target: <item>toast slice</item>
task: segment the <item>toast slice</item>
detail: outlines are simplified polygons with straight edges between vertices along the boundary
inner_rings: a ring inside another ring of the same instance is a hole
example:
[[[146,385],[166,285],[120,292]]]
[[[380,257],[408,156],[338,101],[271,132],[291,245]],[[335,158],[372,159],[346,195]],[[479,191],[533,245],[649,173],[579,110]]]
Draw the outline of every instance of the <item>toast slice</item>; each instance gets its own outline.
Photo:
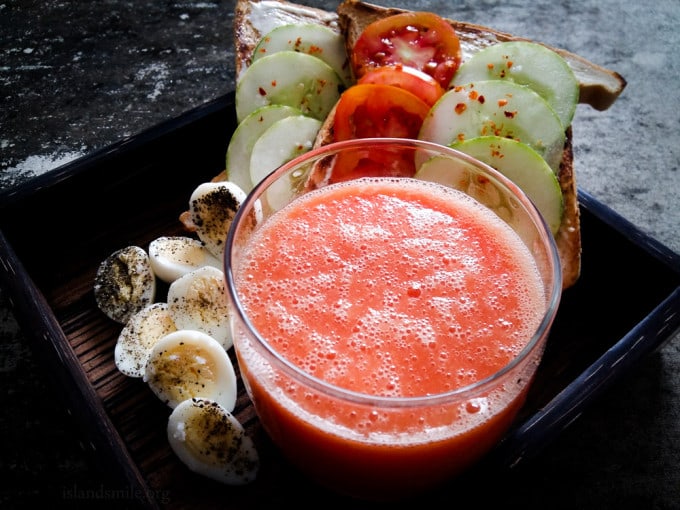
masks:
[[[563,289],[570,287],[579,279],[581,265],[581,246],[580,221],[576,179],[574,168],[572,140],[572,128],[568,127],[558,177],[564,201],[564,211],[560,227],[555,237],[563,273]],[[600,110],[610,107],[625,87],[626,82],[619,74],[590,62],[583,58],[565,50],[548,46],[552,50],[561,55],[571,67],[580,85],[579,101]],[[347,49],[350,52],[359,36],[369,24],[379,19],[406,11],[405,9],[387,8],[355,0],[344,0],[337,9],[340,29],[344,36]],[[529,39],[518,37],[483,26],[452,20],[447,20],[454,28],[459,38],[463,55],[463,61],[467,60],[473,53],[493,44],[509,41],[528,41]],[[324,123],[315,142],[315,146],[321,146],[334,141],[332,128],[334,112],[332,111]]]
[[[234,19],[234,43],[236,58],[235,64],[237,80],[252,61],[253,52],[261,37],[277,26],[289,23],[317,23],[331,28],[343,34],[349,52],[365,27],[377,19],[407,11],[403,9],[382,7],[357,0],[345,0],[338,6],[337,13],[297,4],[286,0],[237,0]],[[581,241],[579,212],[572,146],[572,127],[566,131],[566,139],[558,177],[564,200],[564,215],[556,239],[563,275],[563,289],[570,287],[579,279],[581,263]],[[598,110],[604,110],[611,106],[626,86],[625,79],[617,73],[602,67],[566,50],[547,46],[562,56],[573,70],[580,85],[580,102],[589,105]],[[490,45],[507,41],[529,40],[479,25],[448,19],[454,28],[460,40],[464,61],[477,51]],[[315,147],[333,142],[333,111],[331,111],[316,139]],[[188,229],[193,229],[185,212],[180,218]],[[220,172],[213,180],[226,180],[226,172]]]

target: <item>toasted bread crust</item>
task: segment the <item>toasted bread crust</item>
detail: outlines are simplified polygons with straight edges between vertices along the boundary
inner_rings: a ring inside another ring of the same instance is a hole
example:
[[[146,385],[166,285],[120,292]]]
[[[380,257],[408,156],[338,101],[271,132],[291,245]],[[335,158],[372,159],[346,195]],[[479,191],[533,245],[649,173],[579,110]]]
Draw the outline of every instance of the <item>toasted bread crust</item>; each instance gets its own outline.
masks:
[[[555,237],[556,244],[562,268],[563,290],[575,284],[580,275],[581,265],[581,246],[580,213],[577,194],[577,186],[574,167],[572,140],[572,127],[567,129],[565,145],[558,175],[558,179],[562,192],[564,210],[560,227]]]

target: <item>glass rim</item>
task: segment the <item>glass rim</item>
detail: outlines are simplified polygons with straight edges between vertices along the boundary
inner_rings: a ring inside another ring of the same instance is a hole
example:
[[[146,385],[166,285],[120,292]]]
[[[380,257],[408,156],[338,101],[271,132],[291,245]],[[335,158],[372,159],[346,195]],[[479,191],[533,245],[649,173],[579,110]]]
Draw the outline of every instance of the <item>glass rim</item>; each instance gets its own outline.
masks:
[[[451,403],[452,399],[465,400],[473,398],[488,389],[496,387],[498,381],[527,359],[550,329],[558,309],[562,292],[562,276],[561,265],[555,239],[544,219],[533,203],[515,183],[494,168],[456,149],[432,142],[402,138],[363,138],[330,143],[311,150],[276,168],[254,187],[239,208],[228,231],[224,254],[223,266],[228,297],[232,305],[230,321],[234,320],[234,313],[259,345],[265,349],[277,366],[295,380],[323,393],[345,401],[382,408],[406,408],[435,405],[439,403]],[[427,150],[462,160],[490,174],[503,186],[509,188],[530,216],[542,239],[546,239],[553,284],[546,301],[547,305],[540,322],[527,344],[504,366],[489,376],[464,386],[436,394],[402,397],[372,395],[334,385],[308,373],[284,357],[262,337],[245,312],[237,292],[232,267],[232,250],[238,225],[270,184],[291,169],[318,158],[344,150],[379,145]]]

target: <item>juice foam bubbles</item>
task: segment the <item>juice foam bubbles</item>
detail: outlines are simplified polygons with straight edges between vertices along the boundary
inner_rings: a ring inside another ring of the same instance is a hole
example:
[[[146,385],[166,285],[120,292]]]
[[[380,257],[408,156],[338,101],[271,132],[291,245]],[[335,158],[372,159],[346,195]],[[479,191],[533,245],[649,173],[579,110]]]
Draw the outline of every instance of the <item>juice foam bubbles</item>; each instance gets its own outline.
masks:
[[[447,441],[456,436],[462,437],[499,418],[510,409],[515,409],[522,404],[531,376],[506,381],[503,385],[493,387],[481,395],[457,399],[452,403],[441,403],[435,406],[427,405],[412,407],[407,410],[398,405],[390,406],[383,403],[378,409],[374,404],[363,405],[319,393],[315,388],[294,382],[283,373],[276,369],[252,347],[248,346],[239,352],[240,359],[244,360],[249,372],[257,382],[255,387],[248,388],[256,404],[259,398],[276,400],[276,407],[298,420],[305,422],[327,434],[369,445],[400,446],[406,447]],[[528,360],[525,372],[529,374],[532,363],[538,363],[538,355],[532,360]],[[283,434],[284,442],[290,442],[290,434]],[[280,417],[273,421],[281,424],[286,423]],[[274,429],[274,437],[279,436]]]
[[[254,234],[235,273],[239,296],[252,324],[286,362],[310,374],[306,379],[292,379],[291,370],[272,363],[262,347],[246,340],[238,343],[237,352],[251,398],[269,434],[285,453],[322,480],[331,474],[343,484],[360,484],[362,476],[371,481],[370,491],[382,483],[386,489],[401,485],[416,487],[443,479],[497,442],[519,408],[540,353],[527,357],[513,376],[466,397],[441,397],[490,377],[513,360],[528,343],[545,314],[546,296],[534,259],[518,236],[495,215],[462,193],[436,184],[407,179],[373,178],[337,184],[306,194],[274,215]],[[313,456],[330,459],[333,467],[318,466]],[[236,325],[235,336],[249,336]],[[336,389],[320,388],[325,382]]]

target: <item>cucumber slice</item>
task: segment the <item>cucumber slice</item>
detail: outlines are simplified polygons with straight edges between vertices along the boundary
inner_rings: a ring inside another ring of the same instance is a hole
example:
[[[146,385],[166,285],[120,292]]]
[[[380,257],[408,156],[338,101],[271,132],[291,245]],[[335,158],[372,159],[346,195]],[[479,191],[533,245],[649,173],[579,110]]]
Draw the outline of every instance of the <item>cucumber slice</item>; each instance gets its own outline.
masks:
[[[283,164],[311,149],[317,134],[322,124],[320,120],[301,115],[284,118],[272,124],[259,138],[254,144],[250,162],[251,179],[254,184],[258,183],[274,170]],[[289,180],[280,179],[269,188],[265,196],[268,203],[272,208],[278,209],[282,204],[287,203],[288,199],[297,189],[300,183],[295,175],[291,175]]]
[[[564,130],[571,124],[579,98],[579,84],[571,68],[559,54],[537,43],[521,41],[515,41],[492,45],[476,53],[459,68],[451,83],[452,87],[484,80],[496,79],[507,80],[529,87],[543,97],[558,115]]]
[[[337,101],[344,86],[341,79],[330,66],[318,58],[307,54],[290,51],[281,51],[258,59],[251,64],[242,75],[236,87],[235,102],[237,119],[240,123],[247,115],[258,108],[271,104],[278,104],[290,106],[300,109],[303,114],[321,120],[325,119]]]
[[[290,24],[277,27],[262,37],[255,49],[253,55],[253,60],[281,51],[293,51],[305,53],[319,58],[328,64],[342,79],[347,88],[354,82],[343,36],[328,27],[321,25],[310,23],[308,24]]]
[[[462,160],[455,161],[448,157],[441,155],[431,157],[420,164],[413,178],[441,184],[450,188],[462,191],[493,211],[507,223],[517,229],[519,225],[514,212],[517,206],[499,189],[495,181],[487,178],[483,179],[476,178],[478,172],[475,166]]]
[[[458,143],[452,144],[451,147],[467,154],[491,166],[511,180],[530,198],[544,218],[553,235],[557,232],[560,226],[563,212],[563,198],[558,179],[552,170],[540,155],[526,144],[511,139],[494,136],[486,136],[471,139]]]
[[[486,80],[463,86],[456,87],[446,92],[432,108],[426,117],[419,133],[419,138],[444,145],[448,145],[476,137],[492,135],[515,139],[529,145],[545,159],[554,171],[558,172],[565,141],[565,131],[557,115],[544,99],[528,87],[502,80]]]
[[[253,147],[261,135],[272,125],[277,121],[290,116],[302,114],[300,110],[289,106],[281,105],[269,105],[257,109],[246,117],[237,127],[232,136],[226,154],[226,170],[228,180],[238,185],[244,192],[249,193],[255,184],[251,181],[250,169],[250,163]]]

